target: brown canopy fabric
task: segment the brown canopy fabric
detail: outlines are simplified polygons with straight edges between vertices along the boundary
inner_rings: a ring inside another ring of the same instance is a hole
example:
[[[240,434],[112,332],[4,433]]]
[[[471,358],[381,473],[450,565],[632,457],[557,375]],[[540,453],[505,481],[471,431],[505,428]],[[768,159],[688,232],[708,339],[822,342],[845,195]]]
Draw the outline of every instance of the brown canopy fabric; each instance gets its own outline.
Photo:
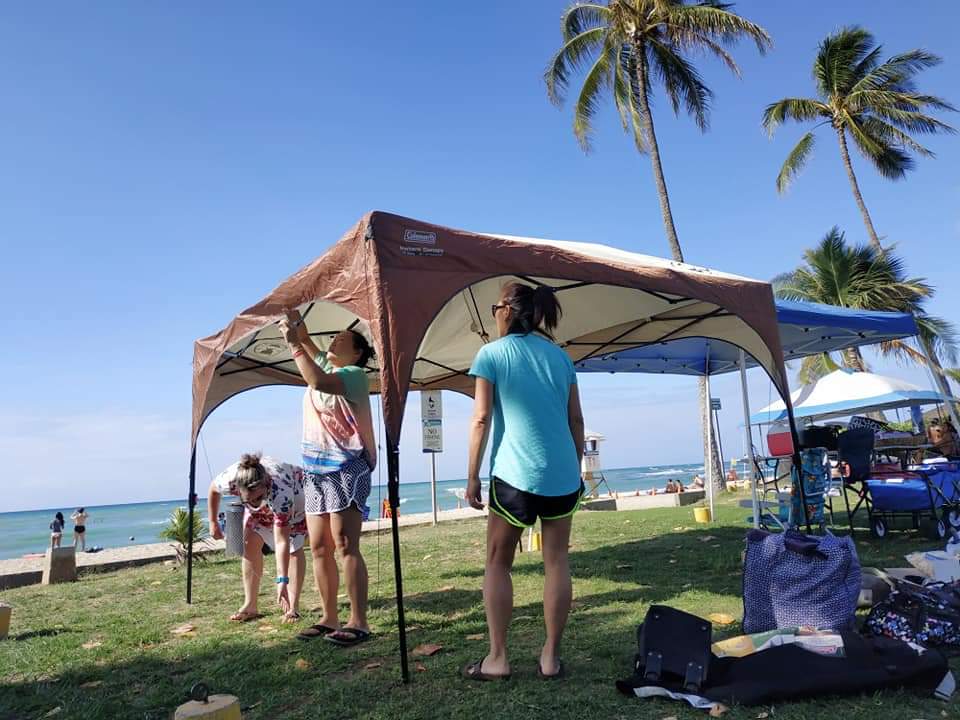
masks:
[[[324,255],[289,278],[260,302],[241,313],[222,332],[196,342],[194,356],[192,442],[207,416],[225,400],[245,390],[266,385],[300,385],[304,384],[275,325],[286,307],[300,307],[308,329],[318,340],[353,324],[370,336],[378,355],[371,373],[371,388],[382,392],[385,427],[389,444],[397,444],[408,389],[448,389],[468,392],[473,384],[465,374],[477,350],[496,333],[489,313],[505,280],[518,280],[555,286],[564,313],[555,337],[575,361],[627,348],[687,337],[719,338],[745,348],[766,370],[782,396],[789,396],[771,287],[768,283],[594,244],[549,241],[461,231],[381,212],[370,213],[352,228]]]
[[[554,287],[564,312],[555,337],[575,362],[607,353],[687,337],[717,338],[743,348],[764,368],[789,406],[789,397],[772,290],[768,283],[594,244],[562,242],[465,232],[381,212],[369,213],[320,258],[290,277],[260,302],[241,313],[221,332],[196,342],[194,357],[190,513],[195,503],[196,440],[203,422],[216,407],[239,392],[262,386],[304,384],[275,325],[286,308],[301,308],[309,332],[320,342],[347,326],[369,334],[377,354],[377,367],[370,369],[371,388],[382,395],[384,423],[387,435],[388,494],[394,510],[399,502],[398,444],[406,396],[410,389],[447,389],[470,393],[472,382],[466,373],[477,351],[495,332],[490,310],[506,280],[517,280]],[[391,520],[402,677],[408,679],[397,512]],[[187,602],[192,598],[192,537],[188,549]]]

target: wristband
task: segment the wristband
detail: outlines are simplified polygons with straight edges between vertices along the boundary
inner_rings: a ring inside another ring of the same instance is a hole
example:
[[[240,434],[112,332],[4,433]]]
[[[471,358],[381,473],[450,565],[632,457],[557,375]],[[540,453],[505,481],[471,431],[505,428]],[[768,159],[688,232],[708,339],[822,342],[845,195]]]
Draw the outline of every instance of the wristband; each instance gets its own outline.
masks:
[[[296,359],[298,357],[304,354],[304,352],[302,349],[298,349],[292,353],[292,358]]]
[[[289,577],[281,576],[277,576],[276,579],[276,583],[279,584],[288,584],[289,582]]]

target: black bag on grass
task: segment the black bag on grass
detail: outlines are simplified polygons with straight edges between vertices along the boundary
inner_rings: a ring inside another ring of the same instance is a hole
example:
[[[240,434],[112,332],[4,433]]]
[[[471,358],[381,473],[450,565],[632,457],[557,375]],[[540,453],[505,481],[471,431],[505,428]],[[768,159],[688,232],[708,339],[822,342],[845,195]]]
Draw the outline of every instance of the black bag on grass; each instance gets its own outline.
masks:
[[[954,681],[945,658],[939,651],[914,647],[905,642],[884,637],[866,638],[852,632],[840,632],[844,642],[843,656],[825,656],[793,644],[777,646],[742,657],[714,657],[710,651],[712,627],[706,620],[668,607],[652,606],[637,633],[638,650],[631,677],[615,682],[619,691],[630,696],[644,697],[659,696],[685,700],[696,707],[707,708],[713,703],[753,705],[766,704],[777,701],[829,695],[849,695],[886,689],[905,688],[947,699],[954,691]]]

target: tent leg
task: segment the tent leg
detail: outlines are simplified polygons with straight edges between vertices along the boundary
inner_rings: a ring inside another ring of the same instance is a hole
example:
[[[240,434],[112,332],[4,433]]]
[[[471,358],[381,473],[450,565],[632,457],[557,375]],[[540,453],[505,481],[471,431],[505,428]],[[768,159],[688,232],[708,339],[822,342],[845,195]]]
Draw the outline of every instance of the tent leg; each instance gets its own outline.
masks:
[[[798,481],[797,485],[800,496],[800,503],[803,510],[803,523],[806,527],[808,535],[812,533],[812,529],[806,501],[803,478],[803,473],[802,460],[800,454],[799,437],[796,425],[793,408],[788,396],[785,400],[787,410],[793,448],[792,461],[797,474]]]
[[[742,401],[744,417],[745,449],[745,456],[748,460],[748,465],[750,476],[751,495],[753,515],[753,522],[754,528],[759,529],[760,525],[759,504],[756,482],[756,474],[753,470],[754,466],[750,418],[749,399],[746,379],[745,356],[745,350],[739,349],[739,367],[742,395]]]
[[[928,341],[918,337],[919,343],[927,360],[929,370],[934,380],[935,385],[935,389],[948,398],[952,397],[951,389],[946,384],[942,376],[942,370],[938,365],[934,363],[932,349]],[[952,402],[948,400],[944,403],[947,409],[955,429],[960,433],[960,418],[958,418],[956,405]]]
[[[192,584],[194,525],[194,516],[196,500],[196,443],[194,443],[191,454],[189,478],[188,511],[189,523],[187,553],[186,594],[186,603],[192,604]]]
[[[388,494],[391,511],[391,527],[393,551],[400,655],[402,682],[407,685],[410,681],[408,664],[406,630],[403,597],[398,518],[399,499],[399,450],[398,445],[390,443],[387,456],[388,470]]]
[[[706,421],[707,445],[708,449],[705,461],[707,476],[707,491],[711,522],[715,521],[715,508],[714,499],[716,478],[714,478],[714,469],[712,460],[713,436],[713,429],[712,414],[710,410],[711,393],[710,384],[710,346],[707,342],[705,373],[705,387],[707,398],[707,416]]]

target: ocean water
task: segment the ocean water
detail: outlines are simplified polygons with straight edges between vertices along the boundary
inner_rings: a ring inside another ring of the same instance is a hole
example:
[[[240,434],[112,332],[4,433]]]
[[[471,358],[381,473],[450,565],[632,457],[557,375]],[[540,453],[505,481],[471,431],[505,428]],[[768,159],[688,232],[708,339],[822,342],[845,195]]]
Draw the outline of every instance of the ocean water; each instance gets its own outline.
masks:
[[[175,508],[186,505],[182,499],[171,501],[85,507],[89,517],[87,522],[86,543],[88,548],[92,546],[111,547],[159,542],[159,533]],[[72,544],[72,523],[68,518],[75,508],[53,508],[0,514],[0,559],[19,557],[28,553],[43,552],[49,544],[49,526],[56,511],[60,510],[67,519],[62,545]],[[610,491],[625,492],[663,487],[670,477],[688,485],[696,473],[703,473],[703,463],[665,466],[647,466],[607,470],[603,473]],[[431,490],[429,482],[401,483],[401,514],[425,513],[431,511]],[[441,510],[455,509],[458,504],[456,492],[464,488],[465,480],[446,480],[437,483],[437,500]],[[387,494],[386,486],[374,486],[369,502],[374,518]],[[201,497],[197,508],[206,523],[205,499]]]

